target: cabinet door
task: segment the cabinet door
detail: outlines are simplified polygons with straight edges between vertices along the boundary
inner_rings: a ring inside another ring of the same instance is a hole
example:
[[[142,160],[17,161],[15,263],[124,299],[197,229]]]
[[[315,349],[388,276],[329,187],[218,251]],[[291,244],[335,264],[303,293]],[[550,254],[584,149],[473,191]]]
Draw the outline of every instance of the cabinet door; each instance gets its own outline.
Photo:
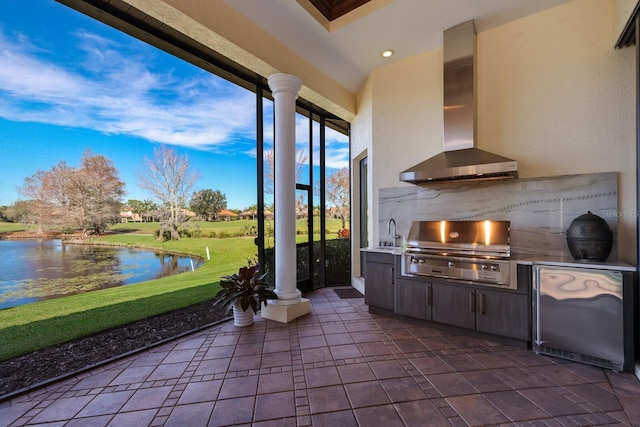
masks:
[[[396,279],[395,290],[395,313],[426,320],[431,320],[431,284],[426,282],[402,279]]]
[[[492,291],[481,289],[476,290],[476,310],[477,314],[476,327],[478,331],[484,332],[517,339],[530,341],[530,318],[531,314],[527,296],[518,294]]]
[[[476,306],[474,289],[451,284],[433,283],[432,288],[433,303],[432,310],[432,320],[442,323],[461,327],[469,329],[475,329]]]
[[[394,277],[394,268],[393,264],[370,262],[366,262],[365,295],[365,304],[371,306],[390,310],[394,310],[394,287],[393,283]]]

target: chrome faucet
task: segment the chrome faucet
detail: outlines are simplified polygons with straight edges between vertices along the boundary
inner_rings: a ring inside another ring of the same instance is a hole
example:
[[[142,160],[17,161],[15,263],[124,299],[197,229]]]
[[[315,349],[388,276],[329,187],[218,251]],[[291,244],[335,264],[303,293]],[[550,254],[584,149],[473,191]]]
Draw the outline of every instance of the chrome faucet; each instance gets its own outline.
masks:
[[[393,246],[396,247],[397,245],[397,241],[400,237],[402,237],[397,234],[396,224],[395,219],[391,218],[388,223],[388,234],[392,236],[393,242]],[[393,235],[391,232],[391,227],[393,224]]]

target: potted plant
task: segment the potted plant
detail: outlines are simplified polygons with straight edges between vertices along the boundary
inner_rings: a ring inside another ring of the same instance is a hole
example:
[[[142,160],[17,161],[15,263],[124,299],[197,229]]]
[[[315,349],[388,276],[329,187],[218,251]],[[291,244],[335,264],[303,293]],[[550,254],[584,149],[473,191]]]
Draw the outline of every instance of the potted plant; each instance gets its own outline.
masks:
[[[213,305],[224,308],[228,311],[233,310],[234,326],[247,326],[253,324],[253,317],[257,312],[262,303],[266,305],[268,299],[278,299],[277,295],[264,280],[266,273],[260,274],[260,264],[255,264],[250,260],[247,266],[241,267],[237,274],[230,275],[221,277],[220,284],[222,288],[215,296]]]

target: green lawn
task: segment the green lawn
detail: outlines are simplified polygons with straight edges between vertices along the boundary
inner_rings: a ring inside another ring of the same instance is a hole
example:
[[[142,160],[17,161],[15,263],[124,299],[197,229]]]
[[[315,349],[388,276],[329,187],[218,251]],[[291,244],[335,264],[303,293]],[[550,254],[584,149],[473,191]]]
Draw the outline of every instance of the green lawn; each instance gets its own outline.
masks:
[[[185,228],[193,233],[199,230],[206,236],[213,232],[218,237],[234,237],[247,235],[247,233],[257,229],[257,220],[237,220],[235,221],[226,221],[214,222],[194,221],[190,222]],[[158,228],[158,223],[153,222],[149,223],[131,222],[129,223],[123,223],[114,225],[110,230],[119,231],[125,231],[129,233],[140,234],[153,234]],[[343,227],[340,219],[327,219],[326,224],[326,239],[333,239],[337,237],[337,232]],[[301,219],[296,221],[296,228],[299,235],[305,234],[307,225],[307,219]],[[267,233],[274,228],[273,221],[266,223]],[[314,217],[315,228],[319,230],[319,219]]]
[[[250,258],[255,258],[257,253],[253,236],[226,238],[184,238],[178,241],[159,241],[154,238],[154,233],[158,228],[158,223],[128,223],[115,225],[112,229],[118,233],[92,239],[91,243],[107,244],[152,249],[201,257],[205,260],[204,265],[195,271],[141,283],[48,300],[6,309],[0,311],[0,360],[3,360],[155,315],[202,302],[212,298],[219,288],[219,277],[233,273]],[[205,233],[210,232],[227,235],[244,235],[246,229],[256,225],[256,221],[240,220],[225,222],[201,222],[192,224],[187,228],[192,232],[197,229]],[[338,220],[327,220],[327,239],[335,239],[342,223]],[[27,230],[29,226],[0,222],[0,232]],[[299,243],[305,240],[306,219],[297,222]],[[210,259],[206,259],[208,247]]]
[[[255,255],[256,249],[252,238],[210,239],[184,239],[172,242],[160,242],[149,236],[122,235],[104,236],[95,240],[102,243],[152,248],[172,252],[196,255],[205,259],[204,265],[195,271],[146,282],[33,303],[0,311],[0,360],[3,360],[131,322],[205,301],[213,297],[219,288],[219,277],[235,272],[239,266],[246,264],[246,259]],[[210,260],[206,260],[206,247],[209,247]]]
[[[36,230],[36,228],[37,227],[28,225],[16,223],[12,223],[4,222],[0,221],[0,233],[7,232],[25,231],[30,230]]]

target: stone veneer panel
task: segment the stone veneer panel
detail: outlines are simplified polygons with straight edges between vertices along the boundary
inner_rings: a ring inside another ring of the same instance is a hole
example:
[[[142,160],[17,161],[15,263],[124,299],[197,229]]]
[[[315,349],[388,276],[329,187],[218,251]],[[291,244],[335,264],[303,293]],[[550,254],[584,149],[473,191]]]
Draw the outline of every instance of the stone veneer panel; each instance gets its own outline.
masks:
[[[520,256],[534,255],[557,256],[570,256],[566,242],[566,231],[575,218],[589,211],[604,218],[614,232],[614,247],[611,254],[612,259],[617,259],[617,172],[598,173],[500,181],[437,183],[423,186],[384,188],[379,190],[379,240],[389,240],[388,223],[391,217],[396,221],[398,234],[407,236],[412,220],[506,220],[511,222],[511,242],[512,252]]]

